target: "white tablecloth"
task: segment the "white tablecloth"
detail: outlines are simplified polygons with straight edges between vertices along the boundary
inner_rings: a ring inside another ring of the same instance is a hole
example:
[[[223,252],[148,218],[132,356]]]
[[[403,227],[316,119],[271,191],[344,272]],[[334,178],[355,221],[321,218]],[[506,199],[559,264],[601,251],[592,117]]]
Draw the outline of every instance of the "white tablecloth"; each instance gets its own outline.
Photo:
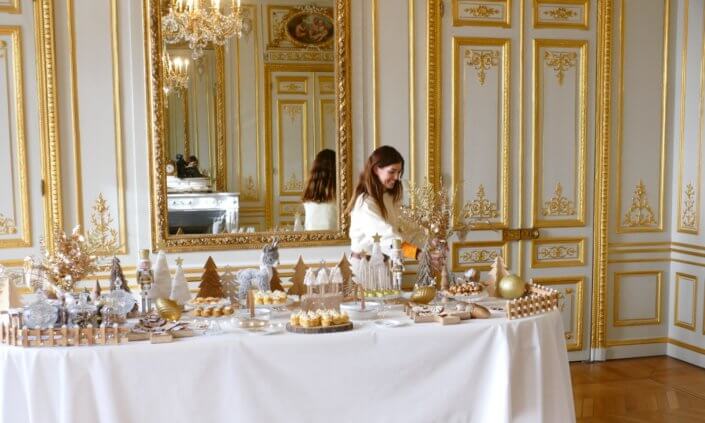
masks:
[[[229,422],[494,422],[567,423],[575,420],[570,376],[560,315],[556,312],[541,316],[512,321],[499,317],[486,320],[472,320],[448,327],[430,323],[383,329],[368,322],[350,332],[324,335],[280,334],[267,336],[239,333],[182,339],[166,345],[137,342],[122,346],[27,348],[0,346],[0,420],[4,423],[47,422],[86,423],[171,422],[204,423]]]

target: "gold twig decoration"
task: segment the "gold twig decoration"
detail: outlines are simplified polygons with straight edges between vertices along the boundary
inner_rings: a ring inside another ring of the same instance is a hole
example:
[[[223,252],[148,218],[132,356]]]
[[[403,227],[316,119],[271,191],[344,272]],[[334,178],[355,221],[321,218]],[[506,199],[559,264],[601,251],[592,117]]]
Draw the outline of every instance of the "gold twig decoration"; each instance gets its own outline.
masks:
[[[88,245],[96,255],[105,256],[111,256],[116,254],[120,248],[118,231],[112,227],[113,219],[110,213],[109,207],[101,192],[92,208],[90,220],[91,226],[86,236]]]
[[[17,231],[16,225],[13,219],[7,217],[0,213],[0,235],[14,234],[18,232]]]
[[[543,216],[568,216],[577,214],[573,202],[563,195],[563,189],[561,184],[557,183],[553,196],[549,201],[545,202],[542,212]]]
[[[544,56],[544,60],[547,65],[553,68],[558,79],[559,85],[563,86],[564,72],[576,65],[577,53],[575,52],[545,51]]]
[[[471,218],[485,219],[498,217],[499,215],[496,204],[488,200],[486,196],[484,187],[481,183],[478,188],[475,199],[471,202],[466,204],[464,212],[465,215]]]
[[[467,59],[467,64],[474,67],[477,71],[478,82],[482,87],[485,83],[486,75],[486,71],[499,64],[499,52],[496,50],[476,50],[472,49],[465,52],[465,57]]]
[[[464,11],[473,17],[486,18],[499,14],[500,10],[495,8],[489,7],[485,5],[478,5],[480,6],[466,8]]]
[[[93,251],[84,237],[80,232],[80,226],[76,226],[69,237],[64,232],[57,228],[55,231],[53,242],[53,252],[50,252],[42,239],[43,260],[42,264],[50,281],[57,287],[66,292],[73,291],[75,284],[97,269],[95,262],[96,258]]]
[[[689,229],[696,229],[695,197],[695,190],[692,183],[690,183],[686,186],[684,204],[684,209],[681,218],[681,227]]]
[[[648,202],[648,198],[644,184],[641,179],[635,188],[631,206],[625,215],[623,222],[623,224],[630,227],[647,226],[656,225],[655,215],[652,210]]]
[[[577,16],[577,14],[574,10],[563,7],[559,7],[553,9],[544,11],[543,14],[551,17],[556,20],[567,20],[570,18]]]

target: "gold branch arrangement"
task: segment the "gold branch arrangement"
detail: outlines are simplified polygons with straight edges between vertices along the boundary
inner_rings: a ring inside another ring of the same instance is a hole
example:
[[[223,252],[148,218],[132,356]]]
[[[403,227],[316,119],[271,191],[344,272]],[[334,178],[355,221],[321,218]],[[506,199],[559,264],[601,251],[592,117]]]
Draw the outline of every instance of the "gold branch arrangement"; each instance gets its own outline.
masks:
[[[64,292],[72,292],[76,282],[80,281],[93,272],[97,270],[95,252],[80,231],[80,226],[76,226],[68,237],[61,229],[55,229],[53,247],[50,251],[42,240],[43,259],[42,264],[49,282],[57,288]]]

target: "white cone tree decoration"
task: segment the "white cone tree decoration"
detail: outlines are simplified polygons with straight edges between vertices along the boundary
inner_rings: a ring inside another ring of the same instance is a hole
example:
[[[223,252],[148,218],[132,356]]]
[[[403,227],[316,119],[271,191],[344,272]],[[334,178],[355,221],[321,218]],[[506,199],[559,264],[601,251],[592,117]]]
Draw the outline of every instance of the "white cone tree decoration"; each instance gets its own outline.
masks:
[[[189,301],[191,298],[187,281],[182,267],[183,259],[177,257],[176,261],[177,265],[176,273],[173,279],[171,287],[170,299],[177,302],[177,304],[182,305]]]
[[[389,274],[389,268],[385,262],[380,243],[381,236],[377,234],[373,238],[374,244],[373,242],[372,253],[369,262],[369,272],[370,280],[368,280],[368,289],[391,289],[391,278]]]
[[[165,298],[169,298],[171,291],[171,276],[167,261],[166,254],[162,251],[160,251],[157,256],[157,260],[153,268],[154,281],[148,294],[148,298],[152,299]]]

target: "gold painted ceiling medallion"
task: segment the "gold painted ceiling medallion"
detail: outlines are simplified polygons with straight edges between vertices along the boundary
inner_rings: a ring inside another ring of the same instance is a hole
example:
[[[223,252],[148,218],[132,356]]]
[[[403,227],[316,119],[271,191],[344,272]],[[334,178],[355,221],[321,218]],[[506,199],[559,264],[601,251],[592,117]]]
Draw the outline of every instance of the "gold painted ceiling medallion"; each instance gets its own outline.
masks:
[[[549,16],[556,20],[567,20],[578,15],[574,10],[563,7],[553,8],[555,9],[545,10],[543,13],[544,15]]]
[[[630,227],[649,226],[657,225],[656,224],[655,216],[648,202],[648,199],[644,183],[640,180],[639,184],[635,188],[631,206],[625,215],[623,222],[623,224]]]
[[[499,64],[499,52],[496,50],[476,50],[472,49],[465,52],[465,58],[468,59],[467,64],[474,67],[478,72],[478,81],[481,86],[485,85],[486,71]]]
[[[14,234],[17,232],[16,225],[13,219],[5,216],[0,213],[0,235]]]
[[[464,11],[473,17],[482,18],[486,18],[491,17],[500,13],[499,9],[494,8],[483,5],[478,5],[480,6],[466,8]]]
[[[573,202],[563,195],[563,189],[561,184],[557,183],[553,196],[550,200],[546,202],[542,211],[543,216],[570,216],[576,214],[576,210]]]
[[[495,218],[499,216],[497,205],[486,198],[485,190],[483,185],[479,185],[475,199],[471,202],[466,204],[465,207],[464,214],[469,216],[472,219],[480,219]]]
[[[553,68],[558,79],[559,85],[563,85],[564,76],[566,71],[575,66],[577,57],[577,52],[547,51],[546,51],[544,54],[544,60],[547,65]]]
[[[688,229],[696,229],[695,197],[695,190],[692,183],[689,183],[686,187],[685,193],[684,204],[684,209],[681,218],[681,227]]]

